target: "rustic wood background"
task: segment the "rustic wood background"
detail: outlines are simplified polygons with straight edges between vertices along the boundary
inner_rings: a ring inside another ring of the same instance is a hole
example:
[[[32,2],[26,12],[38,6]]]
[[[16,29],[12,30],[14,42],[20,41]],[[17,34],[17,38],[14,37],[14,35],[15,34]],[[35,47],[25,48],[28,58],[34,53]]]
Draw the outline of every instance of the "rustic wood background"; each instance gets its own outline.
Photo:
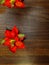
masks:
[[[8,49],[8,48],[1,45],[0,46],[0,65],[49,65],[49,0],[25,0],[26,8],[22,9],[17,9],[11,8],[13,9],[7,8],[0,6],[0,38],[1,40],[4,36],[4,32],[6,29],[6,27],[10,28],[11,30],[13,26],[16,25],[20,31],[20,32],[25,34],[26,35],[26,39],[25,39],[24,43],[26,47],[27,48],[20,50],[19,48],[15,54],[12,54]]]

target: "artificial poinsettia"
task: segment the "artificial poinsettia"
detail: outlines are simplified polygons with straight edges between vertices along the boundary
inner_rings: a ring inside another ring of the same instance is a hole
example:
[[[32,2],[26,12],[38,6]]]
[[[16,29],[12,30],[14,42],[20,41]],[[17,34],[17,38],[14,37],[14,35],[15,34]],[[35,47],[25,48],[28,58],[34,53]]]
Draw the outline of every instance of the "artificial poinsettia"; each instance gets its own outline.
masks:
[[[24,5],[23,0],[2,0],[0,4],[1,4],[10,8],[15,7],[15,8],[19,7],[20,8],[24,8]]]
[[[8,47],[10,51],[13,51],[11,52],[15,53],[17,48],[25,48],[25,46],[23,42],[23,41],[25,37],[25,35],[23,34],[19,34],[19,32],[16,26],[14,26],[12,30],[7,29],[5,32],[5,37],[3,41],[2,40],[2,44]]]

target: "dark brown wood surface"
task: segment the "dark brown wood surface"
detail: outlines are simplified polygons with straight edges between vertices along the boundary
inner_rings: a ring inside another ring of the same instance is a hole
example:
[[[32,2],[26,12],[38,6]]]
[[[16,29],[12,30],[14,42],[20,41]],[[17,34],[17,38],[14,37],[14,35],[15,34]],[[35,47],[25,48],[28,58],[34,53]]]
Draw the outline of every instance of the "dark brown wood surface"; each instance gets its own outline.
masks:
[[[1,39],[4,37],[4,33],[7,27],[11,29],[12,29],[13,26],[16,25],[20,31],[20,32],[25,34],[26,35],[26,39],[25,39],[24,43],[26,47],[25,49],[21,49],[21,51],[19,48],[15,54],[12,54],[8,49],[8,48],[1,45],[0,46],[0,65],[49,65],[49,0],[29,0],[31,1],[27,0],[25,2],[25,3],[27,7],[23,9],[15,9],[13,8],[11,9],[3,7],[0,6],[0,39]]]

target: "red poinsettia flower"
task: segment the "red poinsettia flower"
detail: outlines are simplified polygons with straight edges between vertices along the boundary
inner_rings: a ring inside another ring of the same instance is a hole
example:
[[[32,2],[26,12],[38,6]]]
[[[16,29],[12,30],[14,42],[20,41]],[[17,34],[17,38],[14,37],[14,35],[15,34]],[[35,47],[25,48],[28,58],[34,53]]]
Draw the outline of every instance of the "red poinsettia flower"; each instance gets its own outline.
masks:
[[[8,28],[5,32],[5,38],[3,42],[3,45],[7,46],[11,52],[12,51],[14,53],[15,53],[17,48],[25,48],[25,46],[23,42],[21,41],[24,40],[24,34],[19,34],[19,32],[17,28],[16,27],[15,25],[12,30],[8,30]]]
[[[12,6],[10,2],[10,0],[5,0],[5,3],[3,5],[8,7],[11,8]]]

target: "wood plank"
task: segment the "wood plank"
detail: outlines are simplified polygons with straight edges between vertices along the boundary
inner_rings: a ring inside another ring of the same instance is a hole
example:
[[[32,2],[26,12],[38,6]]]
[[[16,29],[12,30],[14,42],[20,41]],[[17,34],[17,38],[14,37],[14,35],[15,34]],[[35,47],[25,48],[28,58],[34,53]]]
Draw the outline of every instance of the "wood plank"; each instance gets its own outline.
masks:
[[[20,32],[25,34],[26,36],[26,40],[25,38],[24,43],[26,47],[25,49],[17,49],[16,53],[15,54],[11,53],[7,47],[0,45],[0,65],[49,65],[49,0],[25,0],[26,8],[22,9],[16,8],[18,9],[13,8],[9,9],[11,8],[5,8],[7,7],[0,6],[0,42],[4,37],[4,33],[6,29],[7,26],[8,28],[12,29],[14,25],[16,25],[20,31]]]

